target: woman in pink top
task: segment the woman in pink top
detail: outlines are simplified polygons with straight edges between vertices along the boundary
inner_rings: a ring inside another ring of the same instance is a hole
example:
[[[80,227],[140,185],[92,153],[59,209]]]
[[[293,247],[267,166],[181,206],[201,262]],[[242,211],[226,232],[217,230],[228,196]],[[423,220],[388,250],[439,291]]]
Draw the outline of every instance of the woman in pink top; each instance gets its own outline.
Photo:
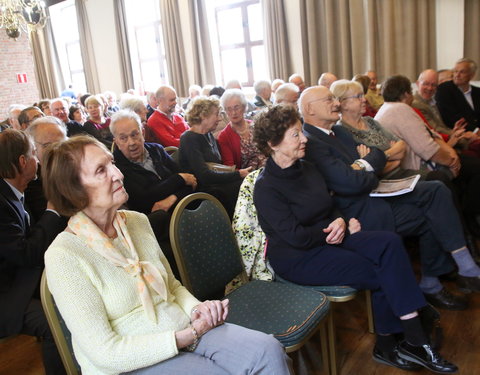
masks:
[[[218,138],[223,164],[228,165],[235,165],[237,169],[241,169],[249,167],[257,169],[265,164],[265,157],[260,153],[254,144],[252,136],[253,132],[253,122],[244,118],[244,116],[247,106],[247,101],[245,96],[240,89],[228,89],[222,96],[221,101],[230,122],[227,125],[220,133]]]

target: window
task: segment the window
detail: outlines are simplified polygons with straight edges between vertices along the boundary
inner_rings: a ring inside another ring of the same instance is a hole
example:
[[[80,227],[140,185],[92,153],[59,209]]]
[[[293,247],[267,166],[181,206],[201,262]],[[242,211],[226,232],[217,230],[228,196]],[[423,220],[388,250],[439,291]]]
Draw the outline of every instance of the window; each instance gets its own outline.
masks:
[[[79,37],[78,28],[72,25],[77,25],[77,18],[74,0],[68,0],[49,7],[50,17],[57,51],[63,78],[66,86],[72,84],[74,90],[78,92],[87,92],[82,58]]]
[[[168,83],[168,76],[166,66],[165,50],[163,40],[158,0],[144,0],[140,7],[137,0],[126,0],[125,3],[127,23],[127,27],[130,49],[132,67],[135,83],[135,88],[141,95],[146,91],[155,91],[160,85]]]
[[[215,67],[217,74],[217,80],[225,83],[232,79],[238,79],[245,86],[253,86],[254,80],[265,79],[269,77],[263,38],[263,19],[261,5],[259,0],[247,0],[243,1],[233,0],[216,0],[207,2],[212,46],[213,52],[219,62]]]

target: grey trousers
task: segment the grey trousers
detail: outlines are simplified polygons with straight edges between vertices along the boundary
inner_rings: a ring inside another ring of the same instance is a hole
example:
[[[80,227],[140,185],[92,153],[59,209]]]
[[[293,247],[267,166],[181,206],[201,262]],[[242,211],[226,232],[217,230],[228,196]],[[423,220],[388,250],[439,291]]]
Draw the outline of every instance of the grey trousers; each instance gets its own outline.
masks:
[[[240,375],[244,374],[285,375],[290,374],[290,359],[286,354],[282,345],[273,336],[231,324],[226,323],[206,333],[200,340],[199,344],[194,352],[188,352],[180,351],[178,355],[155,365],[129,372],[124,374],[154,375],[152,374],[179,375],[185,374],[192,375],[225,375],[229,374]]]

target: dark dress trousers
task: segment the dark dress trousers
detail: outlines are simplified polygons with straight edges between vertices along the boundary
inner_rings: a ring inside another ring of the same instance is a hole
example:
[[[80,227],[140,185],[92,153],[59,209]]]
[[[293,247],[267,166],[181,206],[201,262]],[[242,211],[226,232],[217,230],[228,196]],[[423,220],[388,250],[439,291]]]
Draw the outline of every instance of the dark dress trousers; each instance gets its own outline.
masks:
[[[468,123],[467,130],[471,131],[480,126],[480,88],[472,85],[471,87],[472,91],[471,94],[474,107],[473,109],[465,98],[463,92],[455,85],[453,81],[448,81],[443,83],[439,86],[435,95],[435,98],[438,109],[445,124],[451,128],[454,128],[455,122],[464,117]]]
[[[304,132],[308,140],[305,158],[313,163],[324,177],[338,208],[348,218],[355,217],[360,221],[364,230],[392,230],[403,236],[419,235],[421,261],[423,274],[429,276],[438,276],[453,270],[454,266],[450,256],[446,251],[452,251],[465,245],[463,230],[451,198],[450,191],[439,181],[418,182],[413,192],[396,197],[384,198],[373,198],[368,196],[372,188],[376,186],[377,177],[371,172],[353,170],[350,166],[355,160],[360,158],[356,149],[357,144],[350,133],[339,126],[333,126],[336,137],[330,137],[319,129],[309,124],[304,124]],[[375,153],[369,158],[375,170],[381,170],[383,167],[375,161]]]
[[[418,287],[407,255],[403,247],[401,237],[391,232],[382,231],[372,232],[362,231],[346,237],[341,245],[330,245],[326,243],[326,234],[322,230],[338,217],[334,212],[332,199],[323,178],[314,165],[304,161],[298,161],[290,167],[282,169],[270,158],[256,182],[254,192],[254,202],[257,209],[260,224],[268,239],[267,255],[274,270],[283,278],[302,285],[348,285],[359,290],[364,289],[371,289],[376,328],[379,334],[402,332],[402,327],[399,317],[420,308],[426,304],[423,295]]]

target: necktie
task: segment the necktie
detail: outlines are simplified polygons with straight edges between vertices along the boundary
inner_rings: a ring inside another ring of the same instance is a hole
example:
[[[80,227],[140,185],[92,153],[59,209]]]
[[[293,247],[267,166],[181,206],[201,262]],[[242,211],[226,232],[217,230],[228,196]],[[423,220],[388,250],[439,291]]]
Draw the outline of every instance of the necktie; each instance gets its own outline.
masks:
[[[30,217],[28,213],[25,208],[24,204],[25,202],[24,203],[24,198],[23,195],[20,199],[20,201],[21,201],[25,216],[27,220],[28,225],[30,225]]]

